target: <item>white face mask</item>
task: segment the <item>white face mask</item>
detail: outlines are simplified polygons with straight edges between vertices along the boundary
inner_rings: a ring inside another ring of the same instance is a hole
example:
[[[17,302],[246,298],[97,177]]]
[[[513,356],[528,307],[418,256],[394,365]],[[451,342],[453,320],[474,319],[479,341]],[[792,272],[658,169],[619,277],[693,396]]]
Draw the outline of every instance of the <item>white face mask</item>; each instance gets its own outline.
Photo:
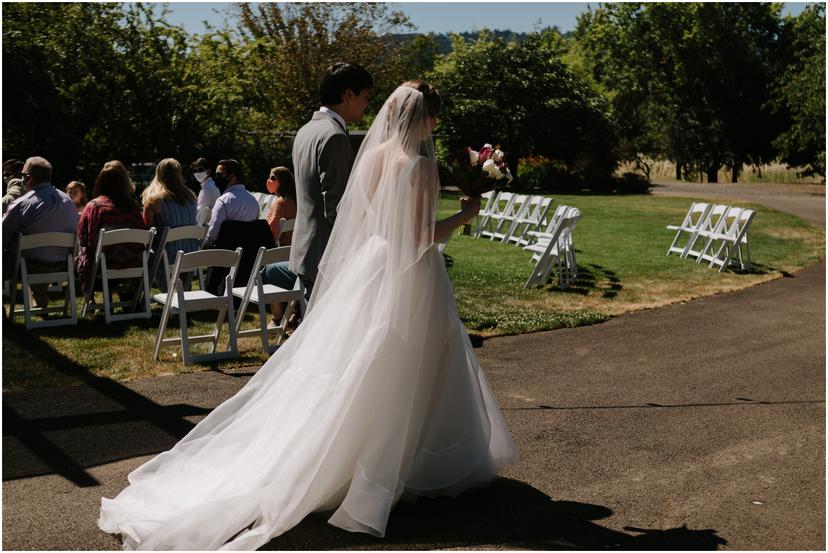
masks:
[[[202,183],[207,178],[208,174],[206,171],[201,171],[203,172],[198,172],[194,173],[194,176],[199,183]]]

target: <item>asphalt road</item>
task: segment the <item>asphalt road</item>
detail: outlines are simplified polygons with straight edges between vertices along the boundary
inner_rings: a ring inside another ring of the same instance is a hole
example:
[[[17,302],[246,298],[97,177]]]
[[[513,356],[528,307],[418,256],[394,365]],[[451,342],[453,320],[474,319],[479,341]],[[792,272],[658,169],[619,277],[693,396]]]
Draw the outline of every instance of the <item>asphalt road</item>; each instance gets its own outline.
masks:
[[[325,524],[325,516],[314,514],[293,530],[269,543],[267,549],[760,549],[825,549],[825,265],[824,261],[795,275],[738,292],[619,317],[600,325],[487,340],[476,350],[522,453],[524,464],[509,469],[488,488],[458,497],[400,505],[393,511],[385,540],[343,532]],[[250,373],[197,373],[118,383],[86,375],[84,385],[67,389],[3,394],[3,549],[120,549],[119,541],[95,528],[100,496],[112,497],[125,486],[127,474],[155,454],[172,446],[197,420],[243,385]],[[824,196],[736,187],[719,196],[691,185],[664,185],[655,194],[736,198],[785,209],[824,226]],[[56,370],[85,373],[32,337],[32,346],[53,360]]]

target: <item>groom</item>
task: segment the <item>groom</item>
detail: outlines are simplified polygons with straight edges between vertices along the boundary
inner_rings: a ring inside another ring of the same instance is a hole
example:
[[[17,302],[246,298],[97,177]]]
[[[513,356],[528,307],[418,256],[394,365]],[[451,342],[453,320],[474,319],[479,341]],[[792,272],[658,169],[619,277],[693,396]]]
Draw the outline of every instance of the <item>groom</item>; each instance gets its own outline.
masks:
[[[320,108],[298,132],[294,141],[292,153],[296,190],[297,212],[291,247],[289,267],[302,280],[309,298],[316,278],[319,263],[333,228],[339,202],[344,192],[354,159],[354,154],[347,129],[348,124],[360,121],[367,106],[373,79],[364,68],[354,63],[337,62],[328,68],[320,82]]]

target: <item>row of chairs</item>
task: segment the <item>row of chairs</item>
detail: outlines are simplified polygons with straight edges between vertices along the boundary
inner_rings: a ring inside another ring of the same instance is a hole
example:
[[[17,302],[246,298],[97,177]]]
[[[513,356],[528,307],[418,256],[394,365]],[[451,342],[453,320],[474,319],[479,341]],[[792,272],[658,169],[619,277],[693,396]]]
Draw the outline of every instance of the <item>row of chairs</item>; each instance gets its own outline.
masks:
[[[488,192],[482,196],[485,203],[481,209],[474,235],[479,238],[486,238],[506,244],[513,243],[532,253],[531,262],[535,265],[525,285],[525,289],[546,283],[554,269],[557,274],[560,287],[565,289],[578,275],[573,238],[573,232],[582,212],[576,208],[565,205],[558,205],[551,216],[549,216],[554,200],[550,197],[502,192]]]
[[[737,265],[743,270],[750,271],[750,256],[749,229],[755,216],[755,210],[721,204],[713,204],[702,202],[693,202],[680,225],[667,225],[667,229],[676,232],[666,255],[677,254],[683,259],[694,258],[697,263],[707,262],[709,268],[717,267],[720,272],[733,265]]]
[[[559,205],[548,223],[546,231],[530,231],[529,234],[535,241],[523,247],[524,250],[532,252],[531,262],[534,263],[534,268],[524,287],[526,289],[546,283],[552,271],[556,270],[559,285],[562,289],[568,287],[578,276],[577,264],[573,239],[573,231],[580,218],[582,212],[577,208],[565,205]]]
[[[220,311],[211,339],[211,354],[215,351],[221,327],[226,315],[231,328],[231,351],[236,352],[236,336],[260,335],[264,350],[273,352],[284,338],[288,320],[298,301],[304,305],[304,290],[298,278],[294,290],[286,290],[261,282],[260,269],[268,264],[289,259],[289,247],[260,248],[246,286],[233,287],[241,255],[241,247],[235,253],[228,250],[200,250],[207,229],[199,225],[164,229],[154,256],[149,253],[156,230],[125,229],[101,231],[94,259],[94,275],[100,275],[104,294],[103,307],[85,303],[81,316],[93,309],[103,309],[106,322],[151,317],[150,300],[163,304],[162,321],[156,341],[155,359],[161,345],[172,343],[163,337],[169,315],[176,312],[186,321],[187,306],[199,310],[225,304],[226,298],[238,297],[241,301],[237,317]],[[9,289],[11,318],[23,315],[27,329],[77,324],[77,314],[73,258],[76,254],[77,235],[73,233],[42,233],[31,235],[20,235],[12,280]],[[55,245],[67,250],[66,270],[31,274],[28,269],[25,254],[28,249]],[[124,269],[108,268],[104,247],[118,244],[138,244],[143,248],[141,265]],[[31,284],[57,285],[64,293],[64,304],[57,306],[32,306],[29,291]],[[110,281],[124,278],[140,280],[140,287],[130,302],[110,302]],[[229,286],[226,280],[222,295],[209,293],[205,288],[205,275],[209,266],[231,268]],[[188,253],[179,250],[175,263],[171,267],[165,248],[166,244],[194,238],[199,244],[199,250]],[[267,328],[266,305],[276,302],[289,302],[279,326]],[[241,331],[241,323],[249,302],[259,306],[259,328]],[[150,299],[151,276],[162,269],[169,293],[157,294]],[[181,344],[185,363],[190,363],[186,324],[180,329],[181,337],[173,342]],[[17,282],[22,286],[23,309],[16,309]],[[283,233],[293,230],[293,220],[281,220],[279,225]],[[190,290],[192,278],[197,275],[199,286],[197,290]],[[64,312],[65,318],[49,318],[49,313]],[[123,313],[114,314],[115,307],[122,307]],[[238,259],[228,257],[227,253],[238,254]],[[194,343],[205,340],[196,336]],[[268,341],[275,333],[275,343]],[[44,317],[39,322],[34,316]],[[136,307],[143,302],[142,310]]]
[[[510,192],[501,192],[495,193],[491,191],[481,195],[485,202],[482,206],[478,218],[478,224],[474,234],[478,239],[483,237],[504,243],[514,242],[518,246],[527,246],[531,241],[530,233],[534,231],[551,232],[548,226],[551,221],[547,221],[547,215],[554,201],[552,197],[518,194]],[[547,228],[543,228],[546,222]]]
[[[237,338],[252,336],[260,337],[263,349],[270,354],[282,343],[286,336],[287,324],[294,309],[300,305],[305,309],[305,290],[301,280],[297,278],[293,288],[289,290],[262,282],[261,270],[264,266],[289,259],[290,246],[268,248],[260,247],[246,286],[233,286],[242,256],[242,247],[234,251],[217,249],[205,250],[188,253],[178,252],[172,275],[173,285],[169,292],[156,294],[152,299],[161,304],[163,308],[152,359],[158,360],[162,346],[180,346],[184,364],[233,358],[238,356]],[[214,267],[223,267],[229,269],[223,292],[219,294],[214,294],[203,289],[188,290],[182,275],[207,270]],[[210,334],[191,336],[188,330],[188,313],[215,309],[219,314]],[[241,326],[244,314],[250,302],[258,307],[259,327],[242,331]],[[267,306],[274,303],[288,303],[277,326],[268,326]],[[165,338],[168,321],[176,313],[179,319],[179,337]],[[228,325],[229,341],[227,351],[216,351],[226,317]],[[209,342],[209,349],[206,354],[192,355],[190,345]],[[238,310],[234,311],[235,297],[240,300]]]

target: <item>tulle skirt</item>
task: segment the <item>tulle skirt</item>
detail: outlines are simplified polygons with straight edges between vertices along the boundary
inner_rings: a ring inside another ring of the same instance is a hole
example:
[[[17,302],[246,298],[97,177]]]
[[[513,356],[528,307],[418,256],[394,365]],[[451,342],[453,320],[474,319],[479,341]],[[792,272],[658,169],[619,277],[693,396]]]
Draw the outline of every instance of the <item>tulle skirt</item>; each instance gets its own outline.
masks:
[[[377,236],[367,241],[316,304],[292,337],[261,367],[242,390],[215,409],[172,449],[159,455],[129,474],[129,486],[113,499],[102,499],[99,526],[103,531],[122,534],[124,549],[252,550],[290,529],[311,512],[335,510],[328,522],[343,529],[383,536],[391,509],[400,498],[457,494],[472,487],[486,485],[502,465],[518,461],[518,453],[457,313],[452,290],[441,256],[433,247],[401,274],[387,274],[387,243]]]

